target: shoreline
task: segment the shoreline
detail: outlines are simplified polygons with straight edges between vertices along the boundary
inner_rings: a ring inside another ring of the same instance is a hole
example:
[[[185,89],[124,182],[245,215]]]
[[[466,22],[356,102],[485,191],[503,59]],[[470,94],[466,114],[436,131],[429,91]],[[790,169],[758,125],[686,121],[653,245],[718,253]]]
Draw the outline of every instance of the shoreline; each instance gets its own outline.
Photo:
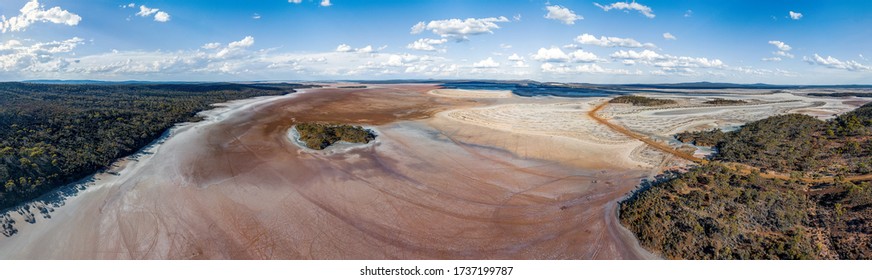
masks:
[[[375,146],[379,144],[379,138],[383,135],[378,129],[373,126],[362,126],[363,128],[372,132],[376,137],[367,143],[354,143],[343,141],[338,141],[321,150],[318,150],[310,148],[300,140],[300,136],[295,124],[288,130],[287,139],[298,147],[302,151],[309,153],[316,153],[326,155],[338,153],[343,153],[359,149]]]
[[[54,216],[62,216],[61,212],[67,208],[77,208],[76,202],[82,197],[105,188],[112,188],[120,177],[132,172],[140,166],[148,164],[155,153],[159,151],[162,144],[171,137],[200,125],[204,125],[220,121],[233,111],[267,102],[272,99],[287,98],[305,91],[307,89],[299,89],[294,93],[278,96],[261,96],[213,104],[213,109],[197,112],[196,115],[204,118],[197,122],[181,122],[168,129],[159,137],[130,155],[114,160],[106,170],[100,171],[72,183],[61,186],[34,199],[26,201],[16,206],[4,209],[0,213],[1,222],[5,225],[11,225],[14,232],[8,235],[0,236],[0,243],[5,239],[12,239],[32,230],[28,228],[51,221]],[[4,252],[0,249],[0,257]]]

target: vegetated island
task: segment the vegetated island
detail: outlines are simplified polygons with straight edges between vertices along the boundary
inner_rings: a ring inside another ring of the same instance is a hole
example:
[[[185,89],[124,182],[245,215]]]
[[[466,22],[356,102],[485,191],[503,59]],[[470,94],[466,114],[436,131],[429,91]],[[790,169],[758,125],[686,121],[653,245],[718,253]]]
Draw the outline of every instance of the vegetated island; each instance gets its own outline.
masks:
[[[360,143],[365,144],[375,139],[376,135],[372,130],[364,128],[360,126],[355,126],[344,124],[312,123],[299,123],[293,127],[299,135],[299,140],[311,149],[322,150],[337,142],[342,141],[352,143]]]
[[[872,103],[828,121],[822,121],[806,115],[793,114],[777,116],[749,123],[738,130],[724,133],[719,130],[680,134],[677,138],[684,142],[716,146],[718,153],[711,159],[718,160],[697,167],[683,174],[666,174],[658,180],[646,184],[620,205],[620,221],[636,235],[642,246],[669,259],[872,259],[872,175],[872,126]],[[742,172],[730,167],[730,163],[740,163],[756,167],[761,171]],[[769,170],[790,174],[782,178],[760,175]],[[832,176],[833,180],[820,180],[825,176]]]
[[[704,104],[715,105],[738,105],[747,104],[748,102],[743,100],[733,99],[714,98],[716,99],[710,100],[706,100],[708,101],[703,102]]]
[[[210,108],[212,104],[260,96],[276,96],[295,92],[295,89],[313,87],[308,85],[280,83],[268,84],[236,84],[230,83],[178,84],[36,84],[16,83],[0,83],[0,210],[9,208],[49,192],[59,187],[76,181],[107,167],[117,159],[130,155],[158,138],[176,123],[198,121],[197,113]]]
[[[633,95],[625,95],[616,97],[610,100],[609,103],[624,103],[631,104],[635,106],[656,106],[676,104],[676,101],[668,99],[660,99],[641,96]]]

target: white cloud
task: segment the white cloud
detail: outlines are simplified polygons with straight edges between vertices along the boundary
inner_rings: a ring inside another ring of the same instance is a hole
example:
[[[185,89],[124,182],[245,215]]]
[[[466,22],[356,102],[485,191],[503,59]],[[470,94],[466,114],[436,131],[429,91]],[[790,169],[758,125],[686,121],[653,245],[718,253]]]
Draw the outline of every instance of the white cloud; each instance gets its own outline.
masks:
[[[604,68],[596,64],[587,64],[572,66],[557,64],[548,63],[546,62],[540,66],[541,71],[546,73],[563,74],[577,74],[581,73],[598,74],[620,74],[625,75],[634,74],[627,70],[623,69],[612,69]],[[642,73],[637,71],[635,74],[640,74]]]
[[[170,21],[171,17],[168,13],[157,8],[150,8],[144,5],[140,5],[140,11],[135,14],[138,16],[143,17],[147,17],[153,15],[154,21],[161,22],[166,22]]]
[[[611,37],[601,36],[599,39],[594,36],[586,33],[576,37],[575,41],[582,44],[590,45],[594,45],[604,47],[620,47],[639,48],[643,47],[648,48],[652,48],[657,47],[651,43],[647,43],[643,44],[631,38],[625,38]]]
[[[221,58],[241,54],[242,50],[251,46],[254,44],[254,38],[251,36],[247,36],[240,41],[236,41],[229,43],[227,47],[222,49],[215,54],[215,57]]]
[[[70,39],[62,41],[55,41],[43,43],[36,43],[27,45],[23,42],[12,39],[0,44],[0,69],[7,72],[55,72],[60,70],[70,64],[67,60],[57,57],[58,54],[68,53],[72,52],[74,48],[84,42],[82,38],[75,37]]]
[[[556,47],[552,47],[547,49],[545,48],[540,48],[536,54],[532,55],[533,60],[548,62],[566,62],[571,58],[567,54],[563,52],[560,48]]]
[[[512,48],[512,45],[503,43],[498,46],[503,49],[508,49]]]
[[[522,15],[520,14],[515,15],[513,17],[514,21],[521,21]]]
[[[303,1],[301,0],[288,0],[289,3],[299,4]]]
[[[802,18],[803,16],[803,14],[797,12],[791,11],[789,11],[789,17],[794,20],[798,20]]]
[[[516,53],[514,53],[507,58],[510,61],[524,61],[524,58],[523,58]]]
[[[229,49],[230,48],[244,48],[252,46],[254,43],[254,38],[251,36],[246,36],[246,37],[239,41],[232,42],[228,44]]]
[[[452,38],[458,40],[467,40],[468,36],[484,34],[488,33],[492,34],[493,30],[501,28],[496,23],[503,22],[508,22],[507,18],[500,16],[501,17],[477,18],[468,18],[464,20],[458,19],[435,20],[427,23],[423,22],[419,22],[411,28],[411,34],[418,34],[426,30],[428,30],[444,38]]]
[[[675,36],[668,32],[664,33],[663,34],[663,38],[669,40],[677,40],[677,38]]]
[[[807,57],[803,57],[803,60],[813,65],[821,65],[830,68],[836,69],[840,69],[852,71],[872,71],[872,67],[865,65],[853,60],[849,60],[843,61],[835,58],[831,56],[824,58],[817,54],[813,54],[815,55],[811,58]]]
[[[649,18],[653,18],[656,16],[650,7],[640,4],[634,1],[633,3],[627,2],[617,2],[607,5],[602,5],[598,3],[593,3],[598,7],[604,10],[604,11],[608,11],[613,9],[624,10],[635,10]]]
[[[353,51],[353,48],[350,46],[346,44],[341,44],[334,50],[337,52],[349,52]]]
[[[544,18],[557,20],[567,25],[573,25],[575,21],[583,19],[584,18],[576,14],[571,10],[567,8],[558,5],[546,6],[548,12]]]
[[[768,61],[772,62],[777,61],[781,61],[782,59],[780,57],[794,58],[794,55],[788,52],[793,48],[782,41],[773,40],[768,42],[770,44],[776,47],[779,50],[772,53],[776,55],[776,57],[764,58],[763,61]]]
[[[221,46],[221,44],[216,42],[211,42],[213,43],[208,43],[203,45],[201,48],[206,49],[215,49]]]
[[[331,1],[329,0],[323,0],[320,2],[320,6],[327,7],[332,6]]]
[[[631,63],[624,62],[624,64],[632,64],[639,63],[662,68],[662,69],[671,71],[675,69],[694,68],[725,68],[726,66],[720,59],[712,59],[701,57],[676,56],[665,54],[659,54],[650,50],[645,50],[638,52],[631,50],[619,50],[610,56],[615,59],[630,60],[635,61]]]
[[[772,53],[778,56],[786,57],[790,58],[794,58],[794,55],[788,52],[782,51],[777,51]]]
[[[259,13],[254,13],[252,17],[252,19],[259,20],[257,19],[261,19],[261,15],[257,14]]]
[[[767,42],[777,47],[779,50],[784,51],[789,51],[793,48],[792,47],[783,42],[775,40]]]
[[[360,48],[355,51],[358,53],[370,53],[374,52],[373,47],[371,45],[367,45],[366,47]]]
[[[170,20],[170,15],[167,13],[163,11],[160,11],[156,13],[154,17],[154,20],[160,22],[166,22]]]
[[[24,30],[29,26],[37,22],[49,22],[57,24],[64,24],[70,26],[75,26],[83,19],[78,15],[62,9],[59,7],[54,7],[47,10],[36,0],[31,0],[24,5],[20,10],[20,14],[16,16],[7,19],[5,15],[0,18],[0,29],[3,33],[20,31]]]
[[[368,45],[362,48],[356,48],[358,49],[353,48],[349,45],[345,44],[340,44],[335,50],[335,52],[345,52],[366,53],[374,53],[376,50],[370,45]],[[386,45],[381,47],[377,50],[382,50],[388,47]]]
[[[693,11],[691,10],[687,10],[684,15],[684,17],[692,17],[693,13]]]
[[[489,58],[480,61],[473,64],[473,67],[478,68],[496,68],[500,66],[500,64],[496,62],[490,57],[487,57]]]
[[[407,48],[410,49],[424,51],[436,51],[440,50],[434,46],[444,44],[449,40],[442,38],[444,39],[439,39],[421,38],[407,45]]]
[[[574,62],[594,62],[599,60],[599,59],[595,54],[581,50],[577,50],[569,54],[570,59]]]
[[[140,7],[140,11],[135,14],[142,17],[146,17],[156,13],[160,10],[156,8],[148,8],[147,6],[143,5],[141,5]]]

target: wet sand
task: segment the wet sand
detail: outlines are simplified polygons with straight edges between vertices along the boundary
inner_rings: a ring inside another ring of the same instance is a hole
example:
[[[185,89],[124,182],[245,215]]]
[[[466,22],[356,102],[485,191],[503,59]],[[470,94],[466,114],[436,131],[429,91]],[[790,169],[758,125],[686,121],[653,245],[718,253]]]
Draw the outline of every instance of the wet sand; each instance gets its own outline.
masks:
[[[576,164],[530,156],[445,130],[449,127],[472,132],[480,126],[458,122],[443,127],[434,123],[436,113],[459,109],[499,105],[486,99],[442,97],[426,93],[435,88],[427,85],[390,85],[356,89],[316,89],[288,96],[235,102],[227,108],[210,112],[208,121],[181,126],[149,154],[118,168],[117,175],[104,175],[53,213],[51,220],[38,217],[35,224],[16,222],[19,232],[11,237],[0,237],[0,259],[635,259],[644,257],[631,235],[622,234],[614,216],[614,203],[635,186],[646,171],[638,168],[590,163],[581,168]],[[381,132],[376,144],[342,153],[325,154],[305,152],[287,139],[288,129],[297,121],[323,121],[373,125]]]

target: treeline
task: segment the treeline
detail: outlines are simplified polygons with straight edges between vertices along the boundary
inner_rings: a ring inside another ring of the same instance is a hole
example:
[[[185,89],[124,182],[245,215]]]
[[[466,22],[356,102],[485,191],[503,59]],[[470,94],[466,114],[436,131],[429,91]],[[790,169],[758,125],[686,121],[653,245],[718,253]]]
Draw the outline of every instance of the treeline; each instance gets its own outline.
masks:
[[[625,95],[623,96],[615,97],[608,102],[611,103],[626,103],[631,104],[635,106],[653,106],[668,105],[675,104],[676,101],[668,99],[660,99],[641,96],[631,95]]]
[[[843,179],[848,175],[869,174],[864,168],[872,156],[872,146],[868,141],[872,124],[872,105],[866,105],[829,121],[821,121],[812,117],[793,114],[773,117],[750,123],[733,132],[710,131],[678,135],[678,140],[700,144],[714,144],[719,150],[714,159],[726,162],[739,162],[765,169],[773,169],[793,174],[790,180],[763,178],[756,172],[747,175],[718,162],[703,165],[683,174],[673,175],[647,185],[620,204],[620,219],[639,239],[643,246],[669,259],[872,259],[872,184],[868,182],[850,182]],[[834,183],[811,183],[801,177],[819,177],[836,174]]]
[[[265,95],[280,95],[294,92],[294,88],[307,87],[299,84],[261,84],[251,85],[222,83],[198,84],[89,85],[30,84],[26,83],[0,83],[0,209],[4,209],[43,194],[57,187],[77,180],[109,166],[114,160],[131,154],[151,142],[176,123],[199,120],[196,113],[210,108],[210,104]]]
[[[869,220],[872,215],[872,185],[868,182],[857,183],[845,182],[814,186],[799,181],[762,178],[759,173],[743,174],[719,163],[710,163],[674,177],[653,184],[622,203],[620,207],[620,220],[637,236],[644,247],[669,259],[872,259],[872,224]]]
[[[295,125],[295,128],[300,135],[300,140],[306,144],[306,146],[312,149],[321,150],[339,141],[343,141],[353,143],[367,143],[375,139],[376,135],[371,130],[365,129],[360,126],[356,126],[341,124],[311,123],[301,123]]]
[[[872,173],[872,116],[872,104],[868,104],[847,113],[828,121],[823,121],[807,115],[795,114],[780,115],[749,123],[735,131],[725,133],[718,130],[680,133],[675,136],[679,141],[717,148],[718,153],[712,159],[745,163],[761,168],[784,172],[800,172],[806,175],[846,176]]]
[[[743,100],[733,99],[714,98],[714,99],[703,102],[704,104],[715,105],[736,105],[747,104],[747,102]]]

